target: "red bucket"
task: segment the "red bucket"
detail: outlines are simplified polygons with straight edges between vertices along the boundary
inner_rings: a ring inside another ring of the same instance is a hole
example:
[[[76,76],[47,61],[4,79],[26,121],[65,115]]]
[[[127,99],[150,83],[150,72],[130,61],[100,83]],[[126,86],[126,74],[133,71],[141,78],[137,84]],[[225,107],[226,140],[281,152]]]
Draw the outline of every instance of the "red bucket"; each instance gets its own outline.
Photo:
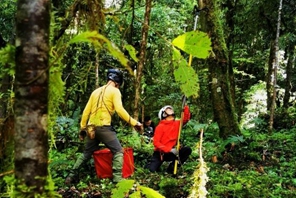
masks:
[[[113,155],[109,149],[105,148],[106,149],[99,150],[94,152],[93,155],[95,167],[98,178],[112,178],[112,161]],[[125,178],[130,177],[134,172],[134,166],[133,149],[131,148],[124,148],[123,168],[122,169],[122,177]]]

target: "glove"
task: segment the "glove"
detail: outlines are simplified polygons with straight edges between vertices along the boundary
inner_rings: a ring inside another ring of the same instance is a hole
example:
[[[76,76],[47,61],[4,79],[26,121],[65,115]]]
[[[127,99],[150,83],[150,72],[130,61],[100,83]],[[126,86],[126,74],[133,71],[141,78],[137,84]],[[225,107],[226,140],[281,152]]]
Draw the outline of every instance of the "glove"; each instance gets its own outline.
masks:
[[[174,155],[178,155],[178,152],[176,148],[172,148],[170,152],[174,154]]]
[[[143,125],[139,122],[137,122],[137,123],[134,127],[135,130],[139,132],[141,132],[143,127]]]

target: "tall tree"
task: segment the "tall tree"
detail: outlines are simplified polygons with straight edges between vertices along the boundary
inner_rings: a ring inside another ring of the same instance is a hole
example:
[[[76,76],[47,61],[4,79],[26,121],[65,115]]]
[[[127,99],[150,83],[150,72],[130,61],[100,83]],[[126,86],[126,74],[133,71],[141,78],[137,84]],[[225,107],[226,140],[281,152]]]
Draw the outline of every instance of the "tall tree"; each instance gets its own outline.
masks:
[[[276,96],[277,73],[277,71],[279,64],[279,60],[278,62],[279,56],[279,42],[278,44],[280,33],[281,20],[282,0],[280,0],[279,5],[278,13],[278,17],[276,33],[274,44],[274,54],[275,52],[274,58],[272,62],[272,65],[269,65],[268,71],[269,77],[268,75],[269,82],[268,80],[267,85],[270,84],[269,89],[267,90],[270,103],[269,101],[269,107],[268,105],[270,112],[269,126],[268,129],[269,133],[271,133],[273,129],[274,117],[275,106]]]
[[[202,21],[202,29],[207,32],[212,42],[212,55],[208,58],[209,78],[209,87],[211,96],[214,115],[214,120],[218,123],[220,131],[220,137],[226,138],[230,135],[240,134],[240,130],[237,115],[235,109],[235,103],[232,96],[231,87],[231,80],[230,76],[233,72],[231,66],[230,68],[228,50],[225,41],[222,24],[219,20],[217,0],[200,0],[199,3],[200,8],[202,9],[206,8],[204,13],[203,11],[201,16],[205,18]]]
[[[151,10],[152,0],[146,0],[146,7],[145,11],[144,22],[142,28],[142,38],[141,42],[140,51],[139,61],[137,67],[136,77],[135,82],[135,99],[134,114],[134,118],[136,118],[137,119],[139,115],[139,107],[141,88],[141,81],[143,70],[144,65],[146,60],[146,50],[148,34],[149,27],[150,17]]]
[[[287,48],[286,52],[288,57],[287,67],[286,68],[286,72],[287,76],[286,77],[285,88],[285,92],[283,100],[283,106],[284,108],[288,108],[289,104],[289,102],[291,94],[292,87],[291,85],[293,70],[295,63],[295,44],[291,42]]]
[[[16,63],[15,90],[15,101],[14,106],[15,112],[14,116],[15,122],[15,146],[14,159],[16,184],[15,185],[16,192],[22,193],[18,196],[33,197],[39,194],[44,194],[46,190],[45,186],[48,173],[47,169],[48,165],[48,145],[47,122],[48,85],[49,49],[50,1],[38,0],[19,0],[17,3],[16,26],[16,53],[15,57]],[[25,191],[21,189],[25,187],[29,189]]]

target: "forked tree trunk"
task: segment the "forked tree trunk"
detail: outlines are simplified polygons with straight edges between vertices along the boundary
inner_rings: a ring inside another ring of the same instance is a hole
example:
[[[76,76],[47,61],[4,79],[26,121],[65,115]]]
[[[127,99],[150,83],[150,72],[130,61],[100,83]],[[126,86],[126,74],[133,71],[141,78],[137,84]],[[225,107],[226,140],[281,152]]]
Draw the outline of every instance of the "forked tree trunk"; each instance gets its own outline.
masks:
[[[203,30],[208,33],[212,43],[212,55],[208,59],[207,63],[209,68],[209,87],[212,101],[214,116],[215,121],[218,123],[220,131],[220,137],[226,138],[232,135],[241,134],[240,130],[237,115],[235,109],[235,105],[231,89],[232,85],[231,84],[230,74],[232,74],[231,68],[229,65],[229,57],[223,33],[223,28],[220,22],[219,23],[218,12],[219,8],[217,7],[216,0],[204,0],[199,4],[204,6],[200,8],[206,8],[201,17],[204,17],[202,27]]]
[[[134,110],[134,114],[133,114],[135,119],[138,119],[139,115],[139,105],[141,98],[140,100],[141,86],[141,80],[143,72],[143,70],[146,58],[146,50],[148,34],[150,20],[150,16],[151,10],[152,0],[146,0],[146,8],[145,12],[144,23],[142,29],[142,37],[140,51],[139,61],[137,66],[135,84],[135,97]]]
[[[47,127],[48,79],[49,41],[50,9],[50,1],[38,0],[19,0],[17,4],[16,25],[16,65],[15,88],[15,101],[14,108],[15,112],[14,116],[15,122],[15,150],[14,154],[15,174],[16,179],[15,190],[20,193],[21,197],[35,197],[39,194],[43,194],[47,189],[44,188],[48,173],[48,140]],[[25,186],[28,189],[24,190]]]

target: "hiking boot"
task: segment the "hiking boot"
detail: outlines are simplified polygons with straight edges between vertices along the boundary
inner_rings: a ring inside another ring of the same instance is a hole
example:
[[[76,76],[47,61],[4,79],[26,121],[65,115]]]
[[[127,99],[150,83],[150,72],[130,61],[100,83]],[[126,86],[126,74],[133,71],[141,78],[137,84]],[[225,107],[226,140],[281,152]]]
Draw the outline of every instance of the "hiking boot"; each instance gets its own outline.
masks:
[[[112,167],[113,173],[113,182],[116,183],[117,183],[123,179],[122,176],[123,159],[123,153],[120,153],[118,152],[114,154],[113,159],[113,163]]]

